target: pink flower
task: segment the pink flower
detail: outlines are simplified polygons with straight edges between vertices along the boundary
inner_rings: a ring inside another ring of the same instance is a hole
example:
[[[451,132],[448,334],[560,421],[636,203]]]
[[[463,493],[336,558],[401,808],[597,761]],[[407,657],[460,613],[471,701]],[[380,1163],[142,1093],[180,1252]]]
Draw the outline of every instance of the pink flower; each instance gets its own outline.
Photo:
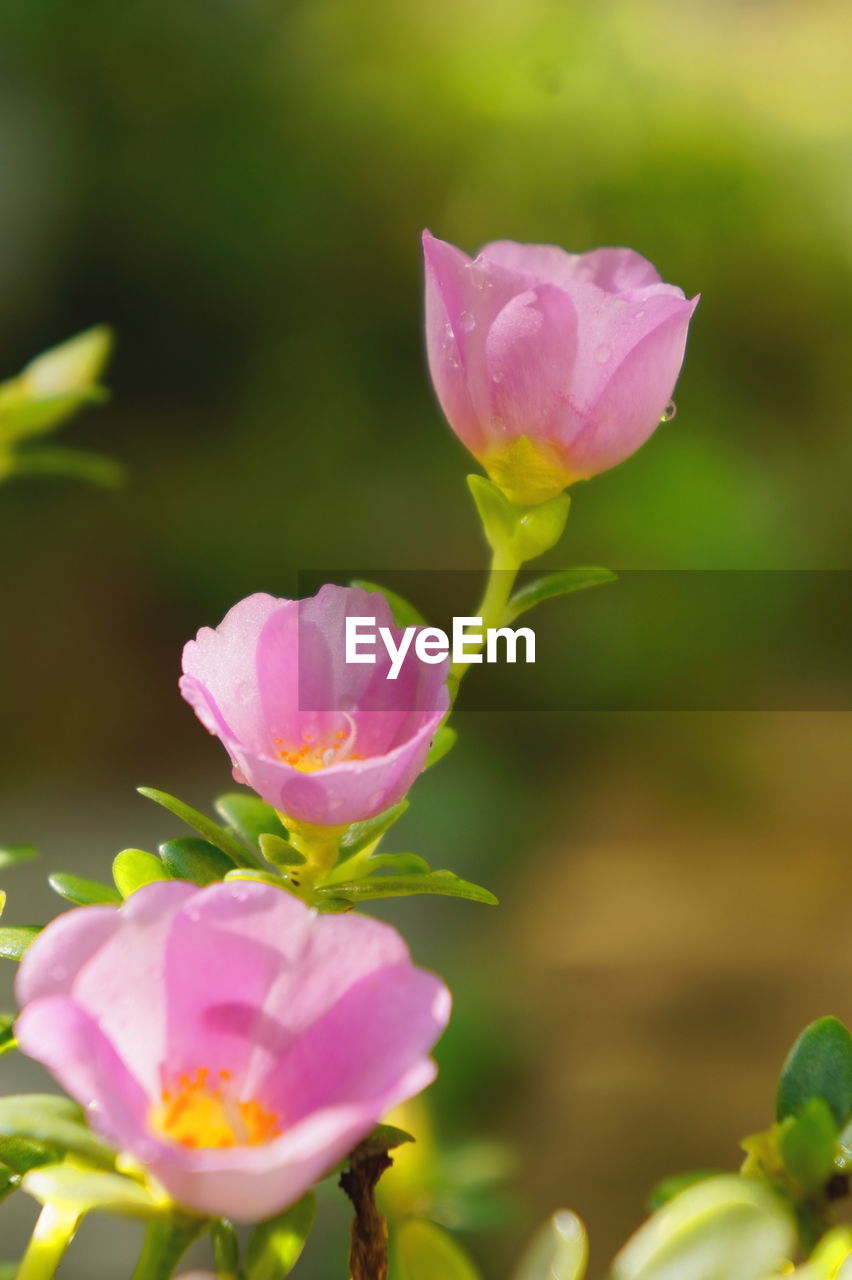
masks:
[[[437,977],[413,966],[405,944],[393,927],[356,915],[317,915],[285,891],[257,882],[219,883],[200,890],[181,882],[158,882],[139,889],[121,907],[99,906],[74,909],[48,925],[25,954],[15,988],[23,1010],[16,1024],[20,1047],[46,1067],[87,1111],[93,1128],[142,1163],[178,1203],[200,1214],[257,1222],[290,1205],[358,1143],[388,1110],[421,1091],[436,1075],[428,1054],[449,1019],[450,996]]]
[[[663,283],[651,263],[630,249],[603,248],[575,256],[555,246],[496,242],[485,246],[475,260],[425,231],[423,236],[426,271],[426,337],[431,375],[441,406],[454,431],[511,499],[526,506],[549,499],[574,481],[592,476],[626,459],[652,434],[667,407],[682,363],[689,321],[698,299],[687,300],[679,288]]]
[[[390,663],[384,645],[376,645],[376,665],[345,663],[345,618],[376,617],[376,626],[389,627],[397,643],[402,631],[394,626],[390,609],[382,594],[327,584],[310,600],[292,601],[257,593],[234,606],[217,629],[204,628],[184,647],[181,690],[209,732],[218,735],[231,757],[236,780],[246,783],[283,814],[295,820],[322,826],[343,825],[376,815],[401,800],[422,770],[431,740],[449,705],[446,663],[423,665],[410,647],[396,680],[386,679]]]

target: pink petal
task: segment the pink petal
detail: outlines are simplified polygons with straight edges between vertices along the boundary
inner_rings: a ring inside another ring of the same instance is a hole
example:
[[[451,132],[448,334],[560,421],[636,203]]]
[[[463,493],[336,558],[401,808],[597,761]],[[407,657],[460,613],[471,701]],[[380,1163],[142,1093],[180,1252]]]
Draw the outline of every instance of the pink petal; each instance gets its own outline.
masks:
[[[87,1112],[92,1126],[112,1143],[135,1152],[141,1160],[153,1154],[154,1145],[148,1133],[148,1098],[93,1018],[71,999],[60,995],[35,1000],[25,1008],[15,1024],[17,1040],[23,1052],[45,1066],[64,1088]]]
[[[180,882],[160,882],[143,887],[131,896],[121,908],[121,927],[80,972],[72,988],[73,999],[92,1015],[118,1052],[150,1094],[156,1096],[161,1086],[161,1065],[166,1056],[167,1033],[166,976],[165,971],[168,940],[176,916],[185,903],[192,900],[198,892],[194,886]]]
[[[603,248],[580,254],[573,254],[553,245],[520,244],[512,241],[498,241],[484,246],[478,258],[525,275],[530,283],[551,283],[562,287],[575,280],[585,280],[610,293],[626,293],[660,283],[660,276],[652,264],[641,255],[628,248]]]
[[[227,1217],[237,1222],[256,1222],[278,1213],[296,1201],[351,1150],[378,1123],[374,1111],[363,1104],[316,1112],[268,1144],[218,1150],[181,1148],[151,1164],[152,1172],[178,1202],[203,1215]]]
[[[444,412],[453,429],[472,452],[479,455],[490,441],[490,388],[484,354],[487,334],[494,319],[515,294],[524,291],[524,280],[494,264],[473,262],[458,249],[424,232],[423,241],[426,266],[426,324],[427,348],[432,379]]]
[[[586,282],[575,281],[570,287],[578,318],[578,342],[569,405],[558,431],[558,438],[563,447],[570,450],[571,470],[579,475],[585,475],[573,453],[573,442],[594,418],[596,406],[630,353],[638,347],[648,351],[648,356],[636,367],[643,370],[647,386],[658,387],[666,383],[665,392],[670,394],[674,379],[669,380],[668,369],[660,371],[654,363],[653,347],[641,348],[645,339],[670,321],[683,329],[684,338],[692,308],[678,290],[664,292],[661,286],[655,286],[632,302],[605,292]]]
[[[579,475],[592,475],[615,465],[632,454],[655,430],[670,399],[683,361],[689,321],[698,298],[666,311],[663,320],[626,354],[612,374],[590,414],[587,426],[574,440],[571,447],[572,463]]]
[[[166,954],[168,1071],[172,1078],[204,1068],[213,1073],[226,1069],[234,1076],[237,1087],[242,1087],[254,1051],[273,1037],[278,1052],[286,1041],[266,1011],[265,1002],[282,970],[298,964],[315,918],[314,913],[290,894],[272,886],[248,882],[226,882],[196,892],[173,921]]]
[[[388,926],[366,917],[352,915],[343,917],[317,916],[303,938],[300,955],[283,964],[265,1002],[265,1034],[256,1040],[255,1052],[247,1074],[247,1087],[252,1090],[278,1087],[270,1075],[285,1053],[309,1028],[318,1022],[364,979],[401,965],[413,970],[407,948],[399,934]]]
[[[250,742],[261,740],[265,729],[254,673],[255,652],[259,636],[270,615],[292,603],[258,592],[239,602],[228,612],[218,628],[202,628],[195,639],[185,645],[183,653],[183,673],[189,679],[182,682],[182,691],[210,732],[220,735],[224,729],[234,739]],[[206,691],[207,698],[199,696],[200,689]]]
[[[121,917],[117,909],[109,906],[93,906],[69,911],[53,920],[36,938],[24,954],[15,983],[16,998],[20,1007],[43,996],[69,995],[80,970],[121,926]]]
[[[492,426],[508,439],[522,435],[550,438],[557,434],[569,398],[577,346],[577,313],[570,297],[560,289],[550,285],[542,285],[514,297],[496,317],[488,334],[485,351],[491,386]]]
[[[438,978],[407,963],[370,972],[349,987],[321,1016],[315,1018],[298,1037],[262,1087],[262,1095],[292,1123],[323,1107],[355,1102],[374,1103],[379,1114],[383,1100],[425,1056],[446,1027],[450,1010],[450,995]]]

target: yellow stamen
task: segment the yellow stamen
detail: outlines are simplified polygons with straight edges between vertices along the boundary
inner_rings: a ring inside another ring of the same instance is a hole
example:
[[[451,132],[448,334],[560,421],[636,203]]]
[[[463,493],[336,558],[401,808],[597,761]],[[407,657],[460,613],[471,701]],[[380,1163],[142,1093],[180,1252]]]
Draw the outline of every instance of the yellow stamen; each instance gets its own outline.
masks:
[[[230,1072],[220,1070],[216,1087],[208,1083],[211,1073],[205,1068],[199,1068],[193,1075],[183,1074],[171,1089],[163,1089],[160,1106],[156,1108],[152,1117],[152,1127],[160,1133],[187,1148],[223,1148],[260,1145],[269,1142],[282,1132],[279,1117],[254,1099],[233,1099],[226,1088],[232,1077]]]

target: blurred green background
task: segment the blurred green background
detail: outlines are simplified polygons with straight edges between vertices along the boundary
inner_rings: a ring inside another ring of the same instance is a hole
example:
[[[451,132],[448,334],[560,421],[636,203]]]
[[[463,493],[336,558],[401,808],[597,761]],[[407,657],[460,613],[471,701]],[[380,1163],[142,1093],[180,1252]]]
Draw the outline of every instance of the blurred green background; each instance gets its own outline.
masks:
[[[439,417],[421,350],[421,227],[473,250],[490,238],[635,246],[689,293],[703,293],[677,398],[679,413],[632,462],[578,490],[564,548],[549,560],[630,568],[849,568],[852,454],[848,383],[852,337],[852,92],[847,75],[852,13],[844,0],[393,0],[5,0],[0,18],[0,376],[10,376],[35,352],[103,319],[118,329],[112,404],[71,424],[65,441],[104,449],[126,462],[130,483],[116,495],[61,481],[13,482],[1,488],[0,840],[38,843],[43,866],[6,875],[8,921],[44,920],[55,907],[42,876],[57,867],[103,874],[116,850],[177,835],[174,824],[133,794],[137,782],[163,787],[201,805],[229,785],[225,757],[176,695],[181,644],[250,590],[291,593],[300,568],[476,568],[484,556],[462,479],[470,462]],[[852,733],[849,714],[469,714],[456,753],[418,785],[405,845],[496,889],[501,909],[419,900],[386,912],[457,991],[457,1018],[441,1049],[442,1077],[431,1093],[435,1125],[448,1143],[494,1136],[516,1148],[511,1207],[482,1203],[466,1240],[494,1277],[502,1277],[531,1225],[561,1203],[577,1209],[592,1228],[595,1272],[640,1218],[649,1185],[671,1170],[736,1163],[738,1136],[768,1123],[776,1068],[802,1023],[823,1012],[852,1015],[848,770]],[[86,1227],[62,1274],[99,1280],[123,1275],[129,1229],[105,1220]],[[320,1280],[341,1272],[346,1216],[331,1207],[297,1274]],[[13,1255],[25,1239],[35,1208],[18,1196],[0,1210],[0,1255]],[[32,1087],[38,1074],[13,1055],[0,1063],[0,1090]],[[542,610],[536,625],[570,631],[581,597]],[[715,636],[709,627],[694,663],[713,665]],[[584,678],[562,665],[554,680]]]

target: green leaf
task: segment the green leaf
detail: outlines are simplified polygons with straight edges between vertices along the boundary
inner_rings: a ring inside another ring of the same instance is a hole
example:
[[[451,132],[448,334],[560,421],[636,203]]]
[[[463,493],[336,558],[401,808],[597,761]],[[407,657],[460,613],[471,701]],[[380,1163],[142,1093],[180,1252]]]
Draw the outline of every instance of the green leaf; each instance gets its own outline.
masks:
[[[78,394],[107,394],[97,382],[112,352],[113,336],[111,329],[105,325],[96,325],[38,354],[24,368],[15,383],[20,393],[31,403],[50,403],[60,396]]]
[[[835,1163],[838,1171],[847,1174],[852,1173],[852,1121],[850,1121],[839,1134]]]
[[[160,859],[150,852],[129,847],[116,855],[112,867],[113,878],[118,891],[125,899],[140,888],[150,883],[166,881],[172,878]]]
[[[245,1267],[246,1280],[280,1280],[289,1275],[302,1253],[316,1216],[316,1198],[310,1191],[289,1209],[258,1225],[251,1234],[247,1249]]]
[[[261,834],[272,834],[284,840],[289,836],[274,808],[258,797],[247,793],[228,793],[216,799],[213,806],[227,824],[249,848],[259,851]]]
[[[478,475],[469,475],[467,480],[482,522],[487,541],[495,552],[506,554],[518,564],[535,558],[554,546],[562,536],[570,509],[570,496],[564,493],[532,506],[516,505],[490,480]]]
[[[632,1237],[616,1258],[611,1271],[612,1280],[723,1280],[760,1280],[777,1273],[779,1264],[791,1257],[796,1244],[793,1220],[778,1197],[758,1180],[725,1174],[699,1183],[685,1190],[654,1213]]]
[[[208,841],[195,837],[183,837],[165,842],[159,846],[163,863],[172,878],[187,881],[202,887],[224,879],[227,873],[237,868],[234,860]]]
[[[93,1135],[85,1125],[81,1109],[66,1099],[52,1095],[19,1095],[0,1099],[0,1135],[27,1139],[33,1142],[55,1148],[63,1152],[70,1152],[91,1164],[110,1169],[115,1166],[115,1152]],[[9,1164],[9,1159],[0,1150],[0,1159]]]
[[[379,870],[391,870],[399,874],[408,875],[420,875],[430,872],[430,867],[427,861],[419,855],[409,853],[391,854],[377,853],[368,858],[365,862],[361,864],[365,875],[370,875]]]
[[[415,1142],[415,1138],[405,1130],[392,1125],[380,1124],[373,1129],[368,1135],[353,1151],[344,1163],[348,1165],[355,1156],[362,1158],[384,1154],[401,1146]]]
[[[349,912],[353,910],[355,905],[351,900],[338,896],[337,895],[322,895],[319,900],[314,905],[318,911],[328,914],[341,914]]]
[[[157,1199],[151,1190],[132,1179],[115,1173],[93,1171],[69,1162],[63,1162],[34,1169],[23,1177],[20,1189],[42,1203],[54,1203],[75,1209],[81,1214],[97,1209],[137,1217],[160,1216],[170,1208],[167,1201]]]
[[[328,1178],[337,1175],[359,1161],[385,1154],[407,1143],[413,1143],[417,1140],[406,1131],[390,1125],[380,1124],[373,1129],[370,1134],[330,1170],[324,1177]]]
[[[6,926],[0,928],[0,958],[10,959],[16,961],[20,960],[32,941],[41,931],[42,926]]]
[[[216,1268],[218,1274],[225,1277],[237,1277],[240,1271],[240,1251],[239,1240],[233,1226],[228,1220],[218,1219],[213,1222],[211,1230]]]
[[[59,1148],[17,1136],[8,1136],[0,1135],[0,1162],[12,1170],[16,1175],[21,1176],[31,1169],[59,1161],[63,1154]]]
[[[777,1119],[782,1120],[797,1113],[812,1097],[822,1097],[831,1109],[838,1126],[844,1126],[852,1113],[852,1036],[846,1026],[835,1017],[827,1016],[812,1023],[805,1029],[793,1047],[782,1070],[776,1101]]]
[[[835,1158],[838,1141],[838,1128],[828,1103],[821,1096],[810,1099],[795,1116],[788,1116],[782,1125],[779,1135],[779,1148],[786,1169],[806,1192],[811,1193],[822,1189],[835,1172]]]
[[[340,896],[355,902],[372,899],[410,896],[420,894],[432,894],[462,898],[491,905],[498,905],[498,899],[487,889],[464,880],[447,870],[435,870],[426,873],[402,875],[380,875],[334,884],[333,889],[334,896]],[[323,896],[327,891],[321,886],[317,892]]]
[[[427,624],[421,613],[412,604],[396,593],[381,585],[360,579],[351,580],[350,586],[370,592],[382,594],[390,607],[395,625],[401,628],[411,626],[422,626]]]
[[[104,402],[109,396],[105,388],[91,388],[73,391],[68,391],[37,398],[30,398],[20,379],[0,385],[0,422],[8,439],[17,444],[33,437],[51,432],[63,422],[87,406]]]
[[[584,1226],[577,1216],[569,1211],[563,1210],[554,1214],[534,1241],[515,1274],[514,1280],[581,1280],[585,1274],[588,1261],[588,1239]]]
[[[441,760],[455,745],[458,739],[458,732],[450,726],[445,724],[437,730],[423,768],[428,769]]]
[[[180,819],[233,860],[234,865],[259,868],[261,865],[259,859],[245,849],[235,837],[212,820],[183,802],[167,793],[147,787],[138,787],[138,792],[166,809]]]
[[[105,488],[116,489],[125,481],[125,468],[108,456],[86,450],[56,446],[41,446],[36,449],[14,452],[8,474],[28,476],[58,476],[83,480]]]
[[[259,842],[262,855],[272,866],[301,866],[305,864],[306,860],[305,856],[286,840],[272,833],[265,833],[260,836]]]
[[[20,1177],[12,1169],[0,1164],[0,1202],[17,1189],[20,1182]],[[0,1264],[0,1280],[2,1280],[3,1274],[3,1264]]]
[[[489,545],[495,550],[511,542],[516,534],[519,517],[519,510],[491,480],[478,474],[469,474],[467,478],[467,484],[473,498]]]
[[[660,1181],[653,1189],[648,1197],[647,1203],[649,1211],[654,1211],[688,1188],[712,1177],[720,1176],[721,1170],[694,1170],[672,1175]]]
[[[260,870],[239,868],[228,872],[225,878],[225,882],[240,881],[248,881],[270,885],[279,889],[285,888],[286,876],[282,873]]]
[[[52,873],[48,878],[49,885],[60,897],[76,905],[116,905],[121,903],[122,897],[115,888],[71,874],[61,873]]]
[[[164,1216],[151,1216],[146,1226],[142,1249],[133,1274],[137,1280],[164,1280],[175,1275],[180,1260],[194,1241],[213,1224],[195,1216],[188,1216],[174,1206],[166,1204]],[[235,1275],[227,1280],[238,1280]]]
[[[351,856],[376,843],[392,825],[398,821],[410,806],[407,800],[402,801],[372,818],[352,824],[343,835],[340,844],[341,858]]]
[[[0,1056],[16,1048],[17,1044],[14,1033],[14,1024],[16,1015],[11,1013],[0,1014]]]
[[[524,585],[511,597],[508,608],[512,620],[543,601],[566,595],[617,580],[617,575],[608,569],[593,567],[579,567],[553,573]]]
[[[337,865],[323,879],[323,887],[327,888],[352,879],[361,879],[379,870],[393,870],[400,874],[421,874],[430,871],[429,864],[420,856],[413,854],[384,854],[378,853],[364,859],[361,855],[357,854]],[[357,875],[352,874],[357,871]]]
[[[395,1253],[402,1280],[480,1280],[480,1275],[468,1255],[449,1233],[426,1219],[411,1218],[401,1224],[396,1235]]]
[[[0,845],[0,870],[35,859],[38,855],[38,851],[34,846],[26,844]]]

